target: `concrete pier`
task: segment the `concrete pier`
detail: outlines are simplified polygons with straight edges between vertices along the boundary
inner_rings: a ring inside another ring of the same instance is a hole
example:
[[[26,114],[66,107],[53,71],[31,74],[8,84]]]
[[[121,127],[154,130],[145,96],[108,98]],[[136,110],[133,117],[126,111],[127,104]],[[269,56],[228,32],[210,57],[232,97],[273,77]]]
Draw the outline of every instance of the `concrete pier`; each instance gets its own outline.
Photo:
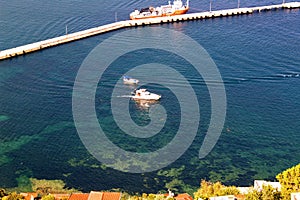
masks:
[[[161,17],[145,19],[135,20],[129,20],[117,22],[89,29],[82,31],[61,36],[50,39],[37,42],[13,48],[5,50],[0,51],[0,60],[6,59],[36,51],[65,43],[66,43],[107,32],[127,27],[140,26],[155,24],[169,23],[182,21],[197,20],[210,18],[231,16],[236,15],[251,14],[255,12],[259,12],[272,10],[283,9],[293,9],[300,8],[300,2],[289,2],[291,3],[286,3],[274,5],[254,7],[230,9],[207,12],[193,13],[173,16],[165,17]]]

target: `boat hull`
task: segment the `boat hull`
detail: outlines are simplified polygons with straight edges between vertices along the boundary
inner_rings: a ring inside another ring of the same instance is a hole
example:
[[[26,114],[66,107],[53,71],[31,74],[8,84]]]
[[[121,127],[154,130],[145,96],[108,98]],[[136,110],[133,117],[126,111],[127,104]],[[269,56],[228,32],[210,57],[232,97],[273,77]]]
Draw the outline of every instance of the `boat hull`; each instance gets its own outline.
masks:
[[[137,100],[158,100],[162,97],[159,95],[150,97],[140,96],[132,96],[132,99]]]

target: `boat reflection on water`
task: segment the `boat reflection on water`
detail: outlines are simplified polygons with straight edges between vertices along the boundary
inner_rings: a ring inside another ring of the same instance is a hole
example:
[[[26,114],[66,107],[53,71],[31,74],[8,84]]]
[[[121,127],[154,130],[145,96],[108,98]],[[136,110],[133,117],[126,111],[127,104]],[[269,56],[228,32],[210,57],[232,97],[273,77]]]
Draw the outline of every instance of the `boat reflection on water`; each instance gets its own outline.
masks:
[[[159,103],[158,101],[154,100],[150,100],[138,99],[133,100],[135,101],[135,105],[136,105],[138,109],[145,111],[149,111],[150,107]]]

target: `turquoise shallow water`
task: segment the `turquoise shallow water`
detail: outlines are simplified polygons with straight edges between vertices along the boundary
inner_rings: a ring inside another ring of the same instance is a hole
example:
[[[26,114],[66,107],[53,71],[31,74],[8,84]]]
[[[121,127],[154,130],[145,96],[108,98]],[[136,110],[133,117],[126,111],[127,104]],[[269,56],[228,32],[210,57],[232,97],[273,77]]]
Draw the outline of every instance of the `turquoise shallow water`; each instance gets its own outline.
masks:
[[[162,52],[153,51],[139,52],[120,60],[115,65],[127,67],[154,61],[173,66],[186,76],[195,90],[200,101],[201,121],[198,133],[192,145],[184,155],[170,166],[159,171],[141,174],[128,174],[105,167],[88,153],[78,136],[74,125],[72,113],[72,90],[77,72],[83,60],[95,46],[107,38],[124,30],[117,31],[56,47],[13,59],[0,61],[0,175],[0,187],[16,187],[20,176],[50,179],[63,179],[69,187],[76,187],[86,191],[119,188],[134,192],[139,191],[155,192],[165,189],[165,185],[175,179],[182,180],[176,185],[181,191],[185,190],[183,183],[192,187],[198,187],[200,179],[218,180],[227,184],[246,185],[252,184],[254,179],[267,179],[274,180],[275,175],[287,168],[299,163],[300,152],[299,145],[300,125],[299,121],[300,101],[300,55],[299,10],[281,10],[277,11],[257,13],[250,15],[167,24],[158,26],[184,33],[195,40],[205,48],[216,64],[222,76],[225,86],[227,98],[227,113],[224,128],[218,143],[210,154],[203,159],[198,159],[198,152],[210,120],[210,100],[205,83],[178,57]],[[0,50],[64,34],[66,23],[70,32],[86,29],[114,21],[116,16],[120,20],[125,20],[132,9],[150,4],[155,5],[163,3],[138,1],[127,2],[115,1],[111,2],[91,1],[87,3],[83,1],[22,2],[18,1],[1,2],[0,15]],[[163,135],[147,140],[139,141],[120,134],[110,115],[109,100],[105,94],[110,94],[114,85],[113,81],[105,80],[101,87],[105,93],[97,93],[95,106],[100,121],[107,131],[107,135],[122,148],[132,151],[148,151],[165,145],[174,135],[179,124],[178,103],[172,98],[172,93],[159,85],[149,86],[158,92],[165,92],[171,98],[163,98],[159,104],[164,105],[169,115]],[[132,102],[130,106],[134,120],[143,125],[149,122],[147,111],[141,109]],[[192,11],[209,9],[208,1],[191,2]],[[213,8],[233,8],[236,3],[231,0],[213,4]],[[241,2],[241,6],[261,5],[281,2],[271,1],[257,2],[256,1]],[[106,77],[113,79],[127,70],[115,68]],[[174,85],[181,85],[175,80],[171,80]]]

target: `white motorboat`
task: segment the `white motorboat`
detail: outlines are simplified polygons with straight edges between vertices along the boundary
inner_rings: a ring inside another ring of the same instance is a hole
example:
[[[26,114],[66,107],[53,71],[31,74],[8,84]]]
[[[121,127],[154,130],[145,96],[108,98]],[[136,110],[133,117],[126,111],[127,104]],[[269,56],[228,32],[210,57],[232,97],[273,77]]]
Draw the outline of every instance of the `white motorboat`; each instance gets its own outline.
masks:
[[[126,84],[138,84],[139,82],[139,80],[137,79],[132,78],[128,76],[123,76],[123,82]]]
[[[138,89],[134,91],[131,97],[132,99],[139,100],[159,100],[161,97],[161,95],[155,94],[150,92],[146,89]]]

